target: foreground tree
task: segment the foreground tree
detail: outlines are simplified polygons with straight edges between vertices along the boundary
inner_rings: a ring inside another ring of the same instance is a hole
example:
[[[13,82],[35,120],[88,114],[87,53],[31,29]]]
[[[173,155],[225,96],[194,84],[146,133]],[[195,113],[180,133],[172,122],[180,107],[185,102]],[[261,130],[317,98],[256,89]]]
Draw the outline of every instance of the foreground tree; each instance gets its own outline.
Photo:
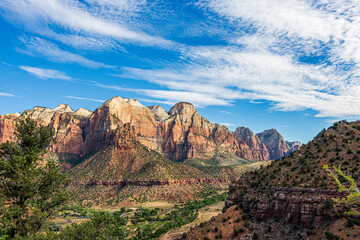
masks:
[[[69,181],[67,174],[62,172],[58,163],[54,159],[44,159],[45,150],[51,142],[54,134],[53,130],[49,127],[42,126],[38,127],[35,121],[27,117],[25,120],[19,120],[16,129],[17,143],[7,142],[0,145],[0,224],[1,234],[5,235],[7,239],[28,239],[38,234],[43,231],[49,219],[53,216],[57,209],[65,203],[69,197],[64,187]]]
[[[332,200],[337,203],[338,203],[345,205],[350,210],[344,213],[348,215],[349,216],[360,216],[360,211],[355,208],[359,206],[360,204],[360,191],[356,184],[355,180],[349,175],[347,175],[342,171],[340,167],[334,167],[334,172],[330,170],[328,165],[324,165],[323,168],[324,169],[329,173],[329,175],[333,177],[337,184],[339,192],[346,192],[349,194],[344,198],[333,198]],[[347,184],[343,183],[347,181]]]

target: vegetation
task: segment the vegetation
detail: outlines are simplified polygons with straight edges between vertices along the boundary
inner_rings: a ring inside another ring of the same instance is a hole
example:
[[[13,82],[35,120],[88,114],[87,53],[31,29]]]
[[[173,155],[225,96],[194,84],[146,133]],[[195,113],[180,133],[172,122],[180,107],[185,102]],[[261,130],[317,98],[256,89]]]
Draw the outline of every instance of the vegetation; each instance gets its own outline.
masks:
[[[61,172],[59,164],[55,160],[49,159],[45,161],[44,158],[45,148],[51,143],[54,133],[52,129],[43,126],[37,127],[36,122],[27,117],[25,120],[20,120],[16,126],[18,143],[7,142],[0,145],[0,197],[1,201],[0,208],[0,225],[1,233],[5,235],[6,239],[27,239],[32,237],[43,231],[46,224],[54,214],[68,199],[68,195],[63,186],[68,183],[68,179],[67,174]]]
[[[360,192],[358,188],[354,179],[349,175],[344,174],[340,167],[334,167],[335,173],[330,170],[328,165],[324,165],[323,168],[330,173],[328,174],[333,177],[337,183],[338,189],[341,192],[347,192],[348,194],[345,198],[339,199],[341,198],[333,198],[334,202],[344,204],[347,208],[351,209],[348,211],[344,213],[351,216],[360,216],[360,211],[359,211],[352,207],[355,205],[360,205]],[[341,179],[346,180],[349,186],[346,186]]]

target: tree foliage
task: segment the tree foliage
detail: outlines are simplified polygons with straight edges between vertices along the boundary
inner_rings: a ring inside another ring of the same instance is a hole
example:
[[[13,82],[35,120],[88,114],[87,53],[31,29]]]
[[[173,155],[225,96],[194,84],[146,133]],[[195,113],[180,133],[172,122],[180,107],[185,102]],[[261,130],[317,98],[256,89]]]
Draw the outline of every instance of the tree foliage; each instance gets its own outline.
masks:
[[[354,206],[359,206],[360,204],[360,193],[359,189],[356,184],[355,180],[349,175],[347,175],[342,171],[340,167],[334,167],[335,173],[330,170],[328,165],[324,165],[323,168],[324,169],[329,172],[329,175],[333,177],[337,184],[339,192],[346,192],[349,194],[344,198],[333,198],[333,201],[337,203],[344,204],[347,208],[351,209],[348,211],[344,213],[348,215],[351,216],[360,216],[360,212],[356,209],[355,210]],[[346,184],[342,182],[347,182],[347,184]]]
[[[67,174],[62,172],[59,165],[55,159],[45,159],[44,155],[53,138],[54,132],[50,127],[38,126],[34,120],[27,118],[17,122],[15,134],[18,140],[16,143],[12,142],[7,142],[0,145],[0,197],[1,201],[0,210],[0,227],[2,234],[6,235],[8,239],[20,238],[18,239],[28,239],[41,232],[44,228],[48,220],[53,216],[57,209],[65,203],[69,197],[64,187],[69,181]]]

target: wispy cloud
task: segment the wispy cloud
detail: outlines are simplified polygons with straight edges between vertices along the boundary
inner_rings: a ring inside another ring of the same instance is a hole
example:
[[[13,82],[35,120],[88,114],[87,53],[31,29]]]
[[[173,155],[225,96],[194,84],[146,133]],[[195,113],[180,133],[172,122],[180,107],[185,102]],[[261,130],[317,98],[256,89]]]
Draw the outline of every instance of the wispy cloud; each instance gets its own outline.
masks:
[[[56,79],[67,80],[71,80],[73,79],[64,73],[56,70],[39,68],[35,67],[25,66],[20,66],[19,68],[39,78],[44,79]]]
[[[3,97],[20,97],[18,96],[13,94],[2,92],[0,92],[0,96]]]
[[[84,66],[92,68],[113,68],[114,66],[109,65],[102,63],[97,62],[86,58],[80,55],[69,52],[60,48],[55,44],[48,41],[44,39],[36,37],[29,38],[22,38],[22,42],[24,43],[25,49],[18,49],[19,51],[27,54],[33,56],[41,56],[46,58],[51,61],[55,62],[66,63],[75,63]]]
[[[99,38],[99,36],[112,38],[119,41],[156,46],[166,46],[173,45],[173,42],[159,37],[148,34],[140,30],[135,30],[128,26],[126,16],[133,14],[139,6],[146,4],[146,1],[104,1],[90,0],[83,2],[72,0],[62,1],[58,0],[36,1],[17,0],[17,1],[8,0],[0,1],[0,7],[5,10],[5,16],[10,20],[16,23],[20,23],[24,25],[29,29],[39,34],[48,35],[53,31],[49,29],[49,25],[55,25],[70,33],[79,33],[87,37],[92,37]]]
[[[227,105],[232,105],[230,101],[223,100],[210,95],[193,91],[177,91],[165,90],[147,89],[143,89],[125,88],[120,86],[112,85],[107,85],[98,83],[94,83],[93,85],[104,88],[121,91],[130,92],[134,92],[148,96],[154,98],[154,102],[162,102],[171,105],[181,101],[191,102],[196,106],[201,108],[206,106],[213,105],[218,105],[222,106]]]
[[[223,125],[228,127],[235,126],[235,124],[229,123],[220,123],[218,124]]]
[[[71,99],[84,100],[96,102],[102,102],[100,103],[107,101],[105,100],[96,99],[84,97],[70,96],[64,96],[67,98]]]

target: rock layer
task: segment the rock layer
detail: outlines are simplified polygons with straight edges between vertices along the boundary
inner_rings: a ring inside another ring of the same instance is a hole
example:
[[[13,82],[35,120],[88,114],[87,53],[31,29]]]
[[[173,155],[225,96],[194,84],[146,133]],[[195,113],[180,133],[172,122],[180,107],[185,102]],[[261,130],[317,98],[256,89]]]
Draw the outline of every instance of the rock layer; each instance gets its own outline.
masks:
[[[245,196],[239,196],[239,193],[233,190],[238,188],[237,184],[231,184],[228,198],[226,202],[226,206],[229,207],[236,202],[241,202],[244,209],[247,212],[253,217],[262,220],[274,218],[282,219],[283,223],[288,224],[296,224],[306,227],[317,226],[325,222],[337,219],[336,214],[345,210],[341,207],[336,205],[332,207],[328,207],[325,202],[332,198],[337,198],[346,196],[346,194],[335,191],[330,191],[318,189],[300,188],[273,187],[273,194],[268,202],[268,197],[263,200],[258,196],[257,200],[250,199]]]

